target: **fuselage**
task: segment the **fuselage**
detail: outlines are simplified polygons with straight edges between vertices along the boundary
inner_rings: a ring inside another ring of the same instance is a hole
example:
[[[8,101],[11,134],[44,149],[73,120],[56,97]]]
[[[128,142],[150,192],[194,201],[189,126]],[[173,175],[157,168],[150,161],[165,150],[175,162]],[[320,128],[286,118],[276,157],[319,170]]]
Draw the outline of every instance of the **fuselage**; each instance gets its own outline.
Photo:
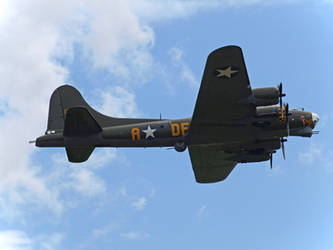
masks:
[[[103,127],[101,132],[95,135],[83,136],[73,136],[67,137],[63,135],[62,131],[47,131],[46,135],[39,137],[36,142],[36,146],[43,147],[89,146],[100,147],[167,147],[180,146],[180,152],[183,146],[194,145],[229,144],[239,145],[246,144],[250,144],[256,142],[273,140],[288,136],[288,131],[286,127],[286,117],[278,106],[257,107],[256,116],[252,118],[243,120],[228,124],[228,134],[224,133],[224,128],[225,124],[214,124],[203,129],[207,132],[207,136],[192,138],[190,133],[191,117],[187,118],[171,120],[163,119],[146,122],[123,125]],[[293,109],[289,111],[289,136],[296,136],[311,137],[315,126],[319,119],[319,116],[311,112]],[[253,136],[244,141],[241,133],[234,134],[230,135],[230,127],[239,128],[239,126],[250,127],[253,131]]]

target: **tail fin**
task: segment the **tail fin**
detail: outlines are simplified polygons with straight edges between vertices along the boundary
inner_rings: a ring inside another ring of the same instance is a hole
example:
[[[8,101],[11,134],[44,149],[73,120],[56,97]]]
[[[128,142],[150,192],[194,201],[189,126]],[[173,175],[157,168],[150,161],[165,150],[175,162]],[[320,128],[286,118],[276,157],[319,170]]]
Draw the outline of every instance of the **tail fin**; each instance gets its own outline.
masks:
[[[91,108],[83,98],[77,89],[69,85],[64,85],[57,88],[53,93],[50,100],[49,111],[48,124],[46,133],[61,132],[64,128],[66,112],[73,107],[82,107],[87,109],[89,113],[94,119],[101,127],[114,126],[130,124],[144,122],[155,121],[158,119],[142,119],[120,118],[115,118],[104,115]]]
[[[55,90],[52,95],[50,100],[49,109],[49,115],[48,120],[47,133],[53,131],[57,132],[64,129],[65,119],[66,114],[69,108],[78,106],[83,107],[90,108],[89,106],[82,97],[80,93],[73,87],[68,85],[63,85]]]

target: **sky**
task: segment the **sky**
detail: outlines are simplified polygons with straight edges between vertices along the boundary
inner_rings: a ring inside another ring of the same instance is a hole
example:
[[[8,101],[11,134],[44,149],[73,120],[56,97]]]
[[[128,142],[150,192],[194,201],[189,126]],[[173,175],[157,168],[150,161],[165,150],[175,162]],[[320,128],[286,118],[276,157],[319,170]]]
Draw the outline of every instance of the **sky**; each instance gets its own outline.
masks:
[[[41,1],[0,0],[0,211],[0,250],[109,249],[232,249],[278,249],[333,250],[333,162],[333,137],[329,127],[333,120],[332,78],[333,34],[333,2],[329,0],[214,0],[210,1],[190,0],[155,0]],[[168,118],[188,117],[192,115],[207,55],[216,48],[232,44],[242,47],[252,88],[277,85],[282,82],[287,95],[285,100],[292,107],[318,113],[321,118],[317,128],[321,133],[310,138],[287,138],[285,162],[280,151],[274,155],[272,171],[268,162],[239,164],[225,181],[213,184],[196,184],[187,150],[181,153],[163,148],[149,149],[96,149],[86,163],[78,164],[68,163],[64,149],[38,148],[28,142],[43,134],[46,129],[49,99],[54,89],[65,83],[75,86],[92,106],[107,115],[119,117]]]

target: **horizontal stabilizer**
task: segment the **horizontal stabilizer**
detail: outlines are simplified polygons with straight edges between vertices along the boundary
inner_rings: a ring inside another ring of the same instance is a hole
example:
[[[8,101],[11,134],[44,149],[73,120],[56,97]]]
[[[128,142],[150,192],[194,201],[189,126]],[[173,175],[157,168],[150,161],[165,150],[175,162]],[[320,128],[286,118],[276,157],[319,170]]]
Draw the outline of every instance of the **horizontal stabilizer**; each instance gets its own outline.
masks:
[[[66,147],[66,151],[68,159],[71,162],[78,163],[86,161],[94,150],[94,149],[93,145],[92,147]]]
[[[73,108],[69,108],[66,112],[65,118],[65,122],[63,134],[65,136],[84,136],[96,134],[102,131],[101,127],[100,126],[95,119],[85,107],[71,107]]]

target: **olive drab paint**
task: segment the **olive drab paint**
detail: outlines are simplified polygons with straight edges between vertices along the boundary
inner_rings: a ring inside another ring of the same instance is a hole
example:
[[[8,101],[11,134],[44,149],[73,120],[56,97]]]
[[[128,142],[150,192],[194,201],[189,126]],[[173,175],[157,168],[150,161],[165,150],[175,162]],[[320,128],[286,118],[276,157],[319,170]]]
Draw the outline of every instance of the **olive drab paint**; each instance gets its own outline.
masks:
[[[285,158],[284,147],[285,137],[292,136],[310,137],[319,131],[313,131],[320,118],[314,113],[295,109],[289,110],[289,104],[283,104],[282,99],[285,95],[282,91],[282,83],[276,87],[269,87],[252,89],[250,83],[242,51],[238,46],[226,46],[209,53],[193,114],[191,117],[179,119],[153,119],[119,118],[110,117],[100,113],[87,104],[78,90],[71,86],[67,85],[60,86],[53,92],[50,100],[48,121],[45,135],[38,137],[35,142],[37,147],[64,147],[69,161],[79,163],[88,160],[95,147],[172,147],[178,152],[183,152],[188,149],[196,181],[200,183],[210,183],[224,180],[238,163],[269,161],[272,168],[272,155],[281,148]]]
[[[170,133],[172,137],[186,136],[188,132],[190,123],[188,122],[175,122],[170,124],[170,132],[168,132],[169,135]],[[142,139],[140,130],[138,127],[135,127],[131,128],[131,140],[134,141],[140,140]],[[156,127],[162,127],[157,125]],[[157,128],[156,130],[158,131]],[[158,136],[157,137],[158,139]]]

